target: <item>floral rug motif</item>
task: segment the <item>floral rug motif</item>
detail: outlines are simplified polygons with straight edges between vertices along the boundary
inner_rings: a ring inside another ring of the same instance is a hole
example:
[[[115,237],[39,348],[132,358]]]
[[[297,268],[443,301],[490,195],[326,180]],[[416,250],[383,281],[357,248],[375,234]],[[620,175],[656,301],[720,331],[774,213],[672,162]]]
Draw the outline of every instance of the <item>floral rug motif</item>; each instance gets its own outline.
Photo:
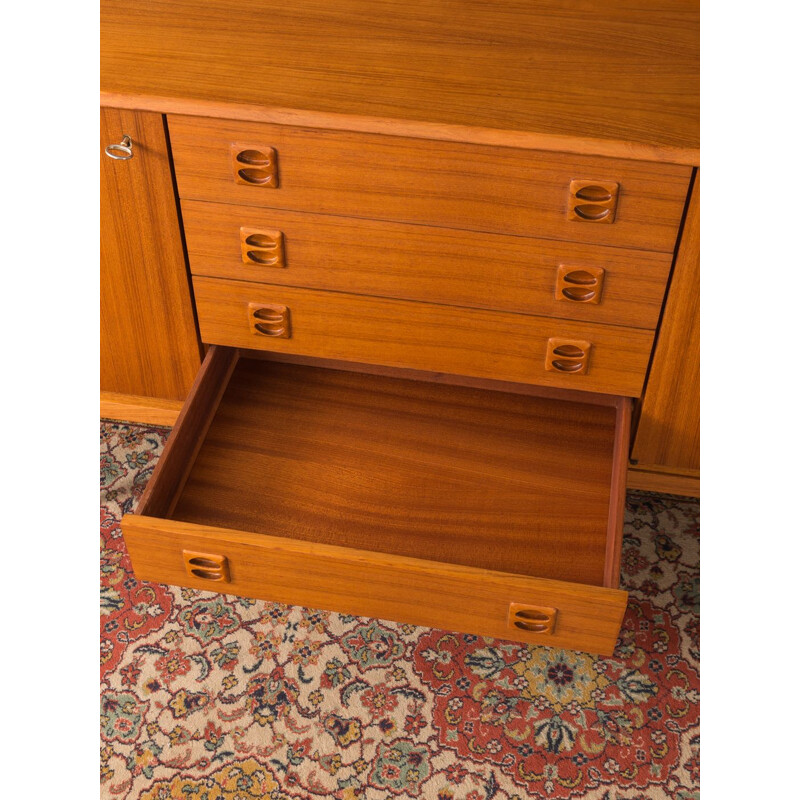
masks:
[[[699,503],[684,498],[640,493],[628,493],[621,579],[631,598],[613,658],[527,645],[137,581],[133,576],[118,521],[139,499],[170,431],[163,428],[104,422],[101,431],[101,797],[146,800],[248,800],[255,797],[276,800],[391,800],[396,797],[441,800],[522,800],[529,798],[605,800],[699,800]]]

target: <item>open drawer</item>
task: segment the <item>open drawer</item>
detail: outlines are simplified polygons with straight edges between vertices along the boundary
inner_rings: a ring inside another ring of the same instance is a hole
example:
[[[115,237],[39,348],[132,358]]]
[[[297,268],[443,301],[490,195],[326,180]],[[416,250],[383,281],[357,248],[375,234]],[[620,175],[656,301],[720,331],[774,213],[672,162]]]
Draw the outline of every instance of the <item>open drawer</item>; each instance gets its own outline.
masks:
[[[618,587],[630,399],[507,384],[475,386],[475,381],[434,375],[423,381],[311,363],[286,363],[288,356],[268,356],[229,348],[211,347],[136,513],[124,516],[121,526],[137,578],[493,637],[612,654],[628,598]]]

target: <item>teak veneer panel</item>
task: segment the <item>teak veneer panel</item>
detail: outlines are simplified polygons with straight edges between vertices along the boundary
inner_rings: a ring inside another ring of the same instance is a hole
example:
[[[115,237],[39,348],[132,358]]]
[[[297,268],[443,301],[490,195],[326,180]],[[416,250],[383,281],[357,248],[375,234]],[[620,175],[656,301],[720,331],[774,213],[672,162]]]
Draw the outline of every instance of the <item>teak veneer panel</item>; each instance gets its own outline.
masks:
[[[447,142],[180,116],[167,117],[180,198],[194,199],[377,219],[669,252],[674,249],[692,171],[690,167]],[[576,178],[620,184],[614,224],[571,221],[567,213],[570,184]],[[277,150],[278,188],[266,188],[235,182],[232,149]]]
[[[193,284],[202,341],[212,344],[456,374],[471,377],[518,382],[636,397],[641,390],[654,334],[648,331],[516,314],[278,286],[196,277]],[[545,370],[545,360],[550,337],[591,342],[592,346],[587,373],[578,375]],[[291,338],[273,338],[252,333],[247,312],[251,303],[289,307],[291,322]]]
[[[315,543],[129,514],[121,521],[126,543],[137,578],[208,590],[215,584],[188,575],[183,562],[183,551],[224,553],[230,563],[230,582],[214,587],[237,595],[409,623],[424,626],[612,655],[627,604],[626,591],[517,575]],[[554,633],[547,635],[528,633],[508,626],[508,609],[512,601],[557,608],[558,616]]]
[[[509,236],[262,208],[183,200],[181,207],[192,275],[225,278],[510,311],[652,329],[656,329],[672,259],[671,255]],[[600,303],[592,304],[557,299],[556,282],[560,264],[572,270],[601,268],[605,271]],[[240,229],[279,230],[283,235],[284,269],[243,262]]]
[[[200,364],[200,351],[182,243],[163,118],[159,114],[103,108],[101,112],[100,275],[100,385],[103,392],[180,401],[186,397]],[[124,134],[132,137],[134,157],[129,160],[111,160],[103,151],[107,145],[120,142]]]
[[[106,392],[100,392],[100,418],[113,420],[151,425],[168,426],[174,425],[183,406],[183,401],[171,400]]]
[[[557,2],[461,0],[442,4],[416,0],[307,0],[301,4],[263,0],[180,0],[168,3],[101,0],[101,88],[107,101],[161,111],[271,120],[275,122],[497,143],[693,164],[699,163],[699,2],[691,0]]]
[[[700,190],[699,172],[694,184],[665,308],[642,403],[631,456],[645,468],[653,467],[672,468],[677,471],[700,469]]]
[[[346,372],[243,358],[238,362],[172,515],[184,521],[492,569],[599,585],[603,583],[616,417],[614,408]]]

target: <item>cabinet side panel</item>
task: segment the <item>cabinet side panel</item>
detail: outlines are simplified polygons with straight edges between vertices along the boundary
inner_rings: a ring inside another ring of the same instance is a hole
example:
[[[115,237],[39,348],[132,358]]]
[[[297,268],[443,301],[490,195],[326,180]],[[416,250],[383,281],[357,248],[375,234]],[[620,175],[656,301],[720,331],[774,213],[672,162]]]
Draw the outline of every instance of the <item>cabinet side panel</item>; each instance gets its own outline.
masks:
[[[162,115],[154,113],[102,108],[101,119],[101,391],[183,401],[200,366],[200,348],[197,336]],[[112,160],[103,151],[107,145],[121,142],[123,135],[131,136],[134,156],[129,160]]]
[[[693,189],[652,364],[641,407],[632,456],[640,465],[672,468],[678,471],[699,469],[700,456],[699,415],[699,360],[699,289],[700,191],[699,171]]]

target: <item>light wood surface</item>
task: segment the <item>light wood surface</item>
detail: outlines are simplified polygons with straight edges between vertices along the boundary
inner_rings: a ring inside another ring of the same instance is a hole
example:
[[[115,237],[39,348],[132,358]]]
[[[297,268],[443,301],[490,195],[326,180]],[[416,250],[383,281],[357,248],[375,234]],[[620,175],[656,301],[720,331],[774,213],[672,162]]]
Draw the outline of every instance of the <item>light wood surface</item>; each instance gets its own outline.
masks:
[[[700,470],[682,470],[637,464],[629,466],[627,476],[627,487],[632,490],[666,493],[699,498],[700,494]]]
[[[611,495],[609,508],[604,576],[603,586],[618,588],[620,580],[621,557],[626,496],[628,454],[633,401],[629,398],[619,398],[616,408],[616,427],[611,480]]]
[[[700,250],[700,187],[698,174],[692,192],[660,330],[640,411],[631,455],[639,464],[682,470],[697,470],[700,466],[700,336],[699,328]]]
[[[206,343],[385,365],[637,397],[643,383],[653,337],[652,332],[548,318],[414,302],[198,277],[194,279],[194,292],[202,338]],[[546,350],[551,336],[572,340],[585,340],[592,343],[588,366],[582,375],[546,370]],[[251,331],[248,309],[253,304],[287,306],[290,316],[291,338],[275,338],[256,335]]]
[[[537,397],[542,397],[569,403],[586,403],[617,408],[622,398],[613,395],[579,390],[575,390],[472,377],[448,373],[434,372],[341,360],[255,350],[246,350],[246,358],[256,359],[341,370],[351,372],[434,383]]]
[[[673,251],[692,170],[687,167],[435,141],[176,116],[167,117],[180,198],[195,199],[415,223],[669,252]],[[595,182],[614,181],[621,185],[614,223],[606,224],[570,220],[567,211],[571,183],[577,177]],[[277,151],[279,179],[277,189],[237,183],[231,150]]]
[[[616,409],[600,406],[566,404],[562,401],[242,358],[237,365],[172,515],[185,521],[461,564],[600,585],[603,581],[616,428]],[[141,513],[153,515],[152,507],[143,507]]]
[[[225,278],[500,310],[655,329],[660,314],[672,257],[666,254],[447,229],[197,201],[185,200],[181,205],[192,275]],[[604,270],[599,303],[566,301],[556,288],[560,267],[569,272]],[[267,266],[243,261],[242,229],[249,235],[258,231],[282,232],[282,247],[264,251],[274,258],[280,251],[283,267]]]
[[[607,655],[613,652],[627,603],[626,591],[501,573],[469,567],[301,541],[270,535],[227,530],[175,521],[126,514],[121,524],[135,573],[140,580],[148,580],[281,602],[500,638],[569,648]],[[531,633],[508,626],[509,607],[514,602],[556,608],[558,615],[553,634]],[[224,554],[229,563],[230,583],[207,581],[190,575],[184,566],[183,551]]]
[[[174,425],[183,406],[183,401],[168,400],[163,398],[154,398],[106,392],[100,392],[100,417],[106,419],[145,424],[168,426]]]
[[[170,438],[139,503],[139,513],[166,516],[170,515],[203,443],[206,433],[238,359],[238,351],[230,349],[212,347],[206,355],[187,399],[182,408]]]
[[[101,0],[101,88],[107,103],[125,103],[161,111],[181,110],[206,116],[255,115],[280,123],[397,132],[432,138],[509,142],[534,147],[698,164],[699,130],[699,4],[694,0],[658,0],[643,5],[632,0],[522,3],[509,0],[432,3],[419,0],[306,0],[300,4],[259,0],[180,0],[168,3]]]
[[[101,164],[101,263],[100,300],[101,338],[100,381],[101,391],[179,401],[185,399],[201,361],[182,243],[162,115],[105,108],[101,110],[100,160]],[[124,134],[133,138],[133,159],[114,161],[102,152],[107,145],[119,143]]]

